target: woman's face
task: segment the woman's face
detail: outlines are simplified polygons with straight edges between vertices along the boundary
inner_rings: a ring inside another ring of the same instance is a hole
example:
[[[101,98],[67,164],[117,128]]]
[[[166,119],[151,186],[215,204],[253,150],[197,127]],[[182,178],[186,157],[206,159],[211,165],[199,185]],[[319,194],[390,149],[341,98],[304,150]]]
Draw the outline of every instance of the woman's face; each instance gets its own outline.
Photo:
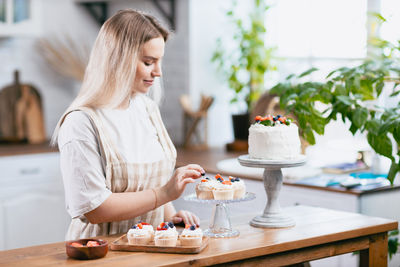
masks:
[[[155,78],[162,76],[161,69],[161,62],[164,55],[164,49],[165,43],[162,37],[157,37],[159,38],[154,38],[145,43],[142,48],[137,65],[136,71],[136,75],[134,83],[133,91],[141,93],[147,93],[149,89],[153,84]]]

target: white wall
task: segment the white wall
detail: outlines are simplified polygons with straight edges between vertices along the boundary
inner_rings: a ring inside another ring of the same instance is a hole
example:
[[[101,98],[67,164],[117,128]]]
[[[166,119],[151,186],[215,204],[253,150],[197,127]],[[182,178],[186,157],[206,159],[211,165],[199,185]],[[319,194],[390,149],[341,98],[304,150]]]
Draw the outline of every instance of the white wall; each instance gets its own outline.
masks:
[[[190,28],[190,93],[193,100],[198,101],[199,95],[201,93],[214,96],[215,100],[209,111],[208,124],[208,142],[210,146],[222,146],[233,140],[232,124],[231,120],[229,102],[231,98],[230,91],[224,81],[216,72],[215,66],[211,61],[212,54],[216,47],[216,39],[221,36],[229,30],[229,24],[225,15],[227,9],[230,5],[231,1],[225,0],[216,1],[210,0],[204,0],[202,1],[190,0],[190,14],[189,18]]]
[[[40,5],[40,25],[39,34],[26,36],[4,38],[0,38],[0,88],[12,83],[14,70],[20,70],[20,79],[22,83],[29,83],[37,87],[42,95],[47,136],[50,137],[58,120],[63,112],[72,101],[78,92],[80,83],[64,77],[53,70],[42,57],[35,46],[38,38],[64,37],[68,36],[74,40],[80,45],[91,47],[100,28],[98,24],[82,6],[71,0],[33,0],[33,5]],[[163,72],[164,76],[165,98],[161,108],[163,118],[167,128],[175,144],[180,144],[182,137],[182,111],[179,105],[178,97],[189,89],[188,55],[188,4],[186,0],[181,0],[176,2],[177,7],[176,14],[177,27],[166,47]],[[166,21],[150,1],[142,0],[129,1],[123,0],[109,2],[109,17],[120,9],[133,8],[149,12],[156,16],[168,26]]]
[[[0,39],[0,88],[9,84],[13,81],[13,73],[17,68],[20,72],[20,81],[23,83],[29,83],[38,88],[42,96],[43,101],[46,130],[48,137],[52,134],[54,128],[59,118],[68,105],[73,99],[77,90],[78,84],[71,80],[63,77],[54,71],[43,59],[39,54],[36,45],[37,38],[54,36],[61,37],[68,35],[75,40],[91,46],[99,28],[96,22],[88,15],[84,9],[76,4],[72,1],[64,0],[38,0],[35,2],[40,2],[41,23],[39,36],[26,36],[6,38]]]

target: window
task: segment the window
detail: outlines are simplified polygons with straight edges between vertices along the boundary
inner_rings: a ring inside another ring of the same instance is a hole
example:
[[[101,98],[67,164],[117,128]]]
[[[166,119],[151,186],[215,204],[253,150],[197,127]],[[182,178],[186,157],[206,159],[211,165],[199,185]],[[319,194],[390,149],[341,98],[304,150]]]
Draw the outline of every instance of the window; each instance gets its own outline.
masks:
[[[299,73],[313,67],[318,67],[321,71],[314,74],[313,78],[318,79],[323,77],[330,71],[337,67],[347,64],[355,64],[360,62],[360,60],[366,56],[367,32],[367,0],[361,0],[275,0],[271,2],[270,16],[267,19],[267,35],[270,43],[277,48],[277,56],[283,59],[279,64],[279,80],[283,79],[289,74],[295,72]]]
[[[30,17],[30,1],[28,0],[14,0],[13,3],[13,22],[16,23],[26,20],[28,20]]]
[[[27,0],[0,0],[0,37],[5,37],[21,35],[36,35],[39,31],[39,16],[38,11],[40,11],[39,5],[41,4],[41,1]]]

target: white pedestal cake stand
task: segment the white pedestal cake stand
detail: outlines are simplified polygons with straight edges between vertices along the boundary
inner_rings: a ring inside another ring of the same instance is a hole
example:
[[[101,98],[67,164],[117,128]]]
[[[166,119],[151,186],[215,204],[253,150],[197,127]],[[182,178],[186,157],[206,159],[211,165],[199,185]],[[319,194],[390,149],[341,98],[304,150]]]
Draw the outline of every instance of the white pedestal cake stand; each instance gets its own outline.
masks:
[[[249,155],[243,155],[238,158],[240,164],[247,167],[264,168],[264,172],[263,176],[265,189],[267,196],[267,203],[263,214],[255,217],[251,220],[250,225],[257,227],[270,228],[277,228],[294,226],[295,222],[291,217],[282,213],[278,199],[282,183],[282,173],[281,168],[285,168],[301,166],[306,163],[306,157],[302,155],[293,160],[262,160],[249,158]]]
[[[204,235],[211,237],[217,238],[234,237],[239,235],[240,233],[239,231],[232,228],[226,204],[247,201],[255,199],[255,194],[253,193],[247,192],[244,197],[240,199],[224,200],[216,200],[212,199],[210,200],[198,199],[195,193],[184,197],[184,200],[198,203],[211,204],[215,204],[212,218],[210,222],[209,228],[204,231]]]

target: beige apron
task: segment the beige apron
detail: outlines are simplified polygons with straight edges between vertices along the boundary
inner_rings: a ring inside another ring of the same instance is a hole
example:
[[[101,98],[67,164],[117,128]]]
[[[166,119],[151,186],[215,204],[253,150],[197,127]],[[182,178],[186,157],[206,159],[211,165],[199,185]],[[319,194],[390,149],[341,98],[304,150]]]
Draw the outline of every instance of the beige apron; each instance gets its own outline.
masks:
[[[168,181],[171,176],[175,166],[176,158],[176,150],[163,124],[157,105],[149,99],[145,98],[146,105],[151,121],[156,129],[159,140],[165,154],[165,159],[156,162],[148,163],[129,163],[125,162],[113,145],[106,132],[99,115],[93,109],[87,108],[78,108],[89,116],[95,128],[100,152],[105,159],[106,165],[105,183],[107,188],[113,192],[135,192],[162,186]],[[155,227],[160,223],[164,221],[164,207],[163,206],[137,217],[128,220],[96,224],[92,224],[83,216],[77,218],[73,218],[70,225],[66,236],[66,240],[92,237],[102,235],[109,235],[127,232],[131,226],[140,221],[148,222]]]

